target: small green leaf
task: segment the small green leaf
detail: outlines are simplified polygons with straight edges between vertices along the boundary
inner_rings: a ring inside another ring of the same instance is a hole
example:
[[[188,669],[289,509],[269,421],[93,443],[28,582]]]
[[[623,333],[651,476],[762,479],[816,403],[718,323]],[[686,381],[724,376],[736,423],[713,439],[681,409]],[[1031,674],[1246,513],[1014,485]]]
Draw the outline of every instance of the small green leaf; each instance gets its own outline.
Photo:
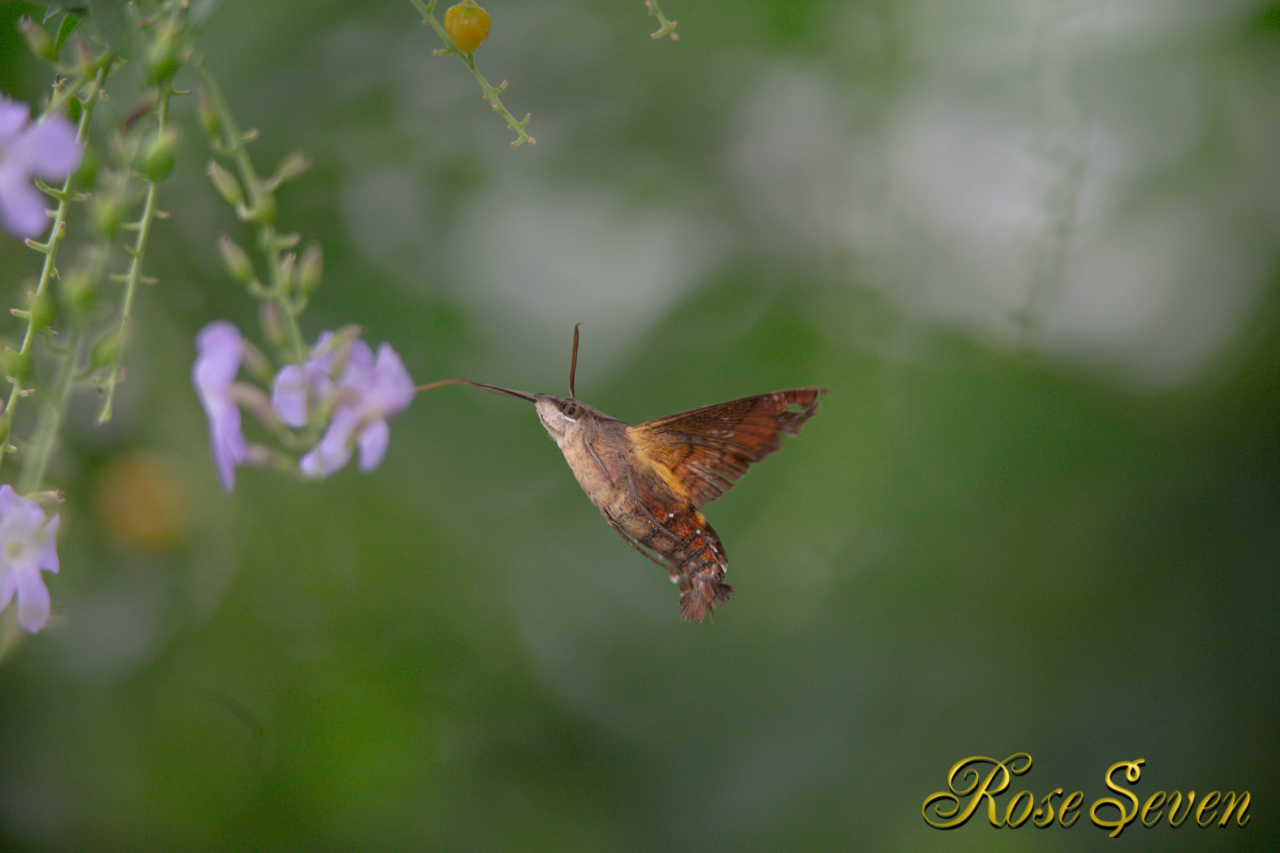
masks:
[[[60,23],[58,31],[54,39],[54,48],[55,52],[60,49],[79,26],[81,19],[79,15],[69,11],[63,17]]]

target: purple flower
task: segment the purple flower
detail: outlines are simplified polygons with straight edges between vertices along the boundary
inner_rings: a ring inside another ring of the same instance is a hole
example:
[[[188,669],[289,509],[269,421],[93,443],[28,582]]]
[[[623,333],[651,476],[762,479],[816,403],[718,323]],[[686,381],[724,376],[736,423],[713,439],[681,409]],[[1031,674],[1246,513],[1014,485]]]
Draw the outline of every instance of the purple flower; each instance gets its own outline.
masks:
[[[359,449],[361,471],[370,471],[383,460],[389,441],[389,428],[385,419],[407,408],[414,393],[414,383],[391,346],[385,343],[380,346],[376,359],[366,343],[356,340],[350,346],[345,367],[337,386],[338,401],[328,428],[318,445],[300,461],[301,471],[312,476],[328,476],[343,467],[350,458],[355,447]]]
[[[295,428],[302,428],[309,422],[310,412],[315,404],[326,401],[335,390],[332,375],[338,353],[333,345],[334,336],[332,332],[324,332],[312,350],[312,357],[303,365],[290,364],[284,367],[277,373],[272,390],[272,407],[283,422]]]
[[[196,338],[197,357],[192,370],[192,380],[210,423],[210,438],[215,466],[224,489],[230,493],[234,484],[234,466],[244,461],[246,454],[246,440],[241,429],[241,417],[239,409],[230,396],[230,390],[239,368],[243,353],[243,341],[236,327],[228,321],[213,321],[201,329]]]
[[[57,573],[59,564],[56,548],[56,534],[59,524],[59,515],[47,521],[44,511],[36,502],[17,496],[10,484],[0,485],[0,610],[5,609],[16,594],[18,602],[18,619],[24,628],[33,633],[45,626],[50,613],[50,595],[44,584],[41,569]]]
[[[84,149],[77,139],[75,126],[62,116],[53,116],[33,125],[28,124],[29,106],[0,95],[0,218],[8,230],[20,237],[33,239],[41,235],[48,226],[46,198],[30,183],[33,176],[52,182],[65,180],[68,174],[80,165]]]

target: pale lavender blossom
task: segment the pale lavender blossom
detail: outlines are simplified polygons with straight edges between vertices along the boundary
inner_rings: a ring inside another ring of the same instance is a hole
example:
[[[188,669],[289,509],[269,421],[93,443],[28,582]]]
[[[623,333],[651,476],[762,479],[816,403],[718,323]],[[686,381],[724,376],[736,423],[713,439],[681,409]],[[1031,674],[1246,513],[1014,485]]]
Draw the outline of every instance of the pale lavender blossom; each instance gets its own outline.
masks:
[[[0,611],[6,608],[16,593],[19,624],[33,633],[44,627],[50,615],[50,596],[43,579],[41,568],[55,573],[60,569],[56,549],[56,535],[59,524],[59,515],[47,520],[44,510],[35,502],[17,495],[9,484],[0,486]]]
[[[83,156],[83,147],[77,139],[75,126],[64,117],[56,115],[34,124],[28,124],[29,106],[0,95],[0,220],[9,231],[22,238],[38,238],[48,227],[46,197],[31,184],[32,178],[37,177],[49,183],[63,181],[80,163]]]
[[[385,343],[380,346],[376,359],[367,344],[355,340],[351,345],[337,391],[339,401],[333,412],[330,424],[319,444],[300,461],[301,471],[312,476],[328,476],[347,464],[355,448],[359,449],[361,471],[370,471],[383,460],[389,441],[389,428],[385,419],[407,408],[414,394],[414,383],[391,346]]]
[[[320,337],[312,351],[312,357],[303,365],[290,364],[280,369],[274,381],[272,392],[272,408],[284,423],[300,429],[308,423],[312,406],[328,399],[335,389],[332,375],[338,354],[333,344],[334,336],[332,332],[325,332]]]
[[[230,492],[234,485],[234,468],[246,458],[246,440],[241,428],[241,412],[230,396],[230,390],[242,360],[244,343],[235,325],[227,321],[213,321],[202,328],[196,339],[197,357],[192,370],[192,380],[210,423],[210,438],[215,467],[225,491]]]

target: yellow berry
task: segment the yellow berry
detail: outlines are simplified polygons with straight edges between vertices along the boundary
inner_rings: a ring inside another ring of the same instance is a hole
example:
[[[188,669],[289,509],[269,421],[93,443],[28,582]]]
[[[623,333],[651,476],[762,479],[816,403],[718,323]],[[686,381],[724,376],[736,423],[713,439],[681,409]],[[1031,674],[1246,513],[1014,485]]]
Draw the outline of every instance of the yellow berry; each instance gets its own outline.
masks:
[[[473,0],[465,0],[449,8],[444,15],[444,28],[458,49],[464,53],[471,53],[486,39],[490,29],[491,22],[489,14]]]

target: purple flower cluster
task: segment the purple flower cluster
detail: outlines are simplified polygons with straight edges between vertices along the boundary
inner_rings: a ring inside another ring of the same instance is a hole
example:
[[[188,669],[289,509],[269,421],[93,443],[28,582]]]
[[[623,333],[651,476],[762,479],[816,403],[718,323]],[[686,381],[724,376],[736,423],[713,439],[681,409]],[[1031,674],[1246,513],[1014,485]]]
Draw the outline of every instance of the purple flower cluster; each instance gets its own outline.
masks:
[[[59,564],[56,548],[56,535],[59,524],[59,515],[47,520],[45,511],[35,502],[17,495],[9,484],[0,486],[0,610],[5,609],[16,594],[18,605],[18,620],[27,631],[35,632],[44,627],[50,614],[50,597],[41,573],[41,569],[57,573]]]
[[[394,350],[384,342],[375,354],[366,343],[350,335],[322,334],[306,363],[286,365],[274,377],[270,409],[281,423],[298,429],[314,424],[328,425],[317,445],[299,461],[301,472],[312,477],[326,477],[343,467],[358,448],[360,470],[371,471],[384,459],[390,434],[386,419],[408,407],[414,393],[414,383]],[[237,329],[227,321],[216,321],[205,326],[197,336],[197,355],[192,379],[210,422],[210,437],[216,470],[226,491],[234,486],[234,468],[245,461],[249,451],[243,434],[234,383],[246,346]]]
[[[326,332],[318,341],[309,360],[304,365],[287,365],[277,374],[273,388],[272,407],[282,421],[298,428],[309,422],[309,404],[318,404],[321,411],[331,410],[328,428],[317,446],[300,461],[301,471],[312,476],[328,476],[344,466],[355,448],[359,449],[361,471],[370,471],[383,460],[389,441],[389,429],[385,418],[406,409],[414,394],[414,383],[390,344],[382,343],[375,357],[369,346],[360,340],[351,341],[344,349],[338,337]]]
[[[62,116],[52,116],[36,124],[28,124],[29,106],[0,95],[0,220],[9,231],[21,238],[38,238],[48,227],[46,198],[30,183],[35,176],[47,182],[62,181],[80,164],[84,152],[73,125]]]

